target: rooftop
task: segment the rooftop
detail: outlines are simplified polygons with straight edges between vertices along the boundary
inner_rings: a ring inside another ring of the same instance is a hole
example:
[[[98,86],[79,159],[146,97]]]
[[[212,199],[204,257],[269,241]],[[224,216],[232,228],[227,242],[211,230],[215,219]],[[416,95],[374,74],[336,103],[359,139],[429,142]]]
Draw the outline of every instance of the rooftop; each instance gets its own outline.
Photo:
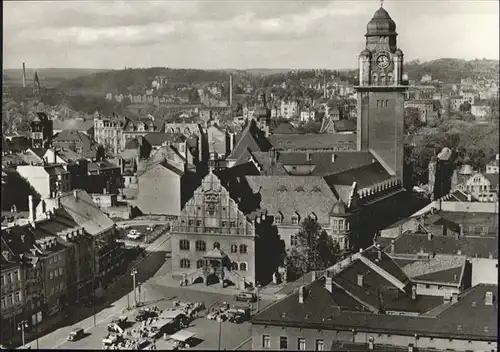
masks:
[[[288,150],[315,150],[319,149],[326,150],[331,150],[335,147],[356,150],[356,134],[274,134],[269,137],[269,141],[276,149],[281,150],[283,149]]]

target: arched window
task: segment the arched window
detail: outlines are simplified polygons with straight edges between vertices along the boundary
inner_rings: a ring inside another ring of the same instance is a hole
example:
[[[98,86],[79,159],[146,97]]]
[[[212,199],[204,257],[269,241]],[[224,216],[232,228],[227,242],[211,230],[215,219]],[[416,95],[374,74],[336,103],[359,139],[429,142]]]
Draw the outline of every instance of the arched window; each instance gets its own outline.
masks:
[[[241,262],[239,265],[239,270],[241,271],[245,271],[247,270],[247,266],[246,262]]]
[[[283,214],[279,213],[275,215],[274,218],[274,224],[278,225],[282,223],[282,215]]]
[[[202,240],[197,240],[195,244],[196,250],[199,251],[206,251],[206,242]]]
[[[238,263],[236,262],[232,262],[231,265],[231,269],[234,270],[238,270]]]
[[[189,269],[190,267],[190,260],[188,259],[181,259],[180,262],[180,267],[183,268]]]
[[[240,247],[240,253],[245,254],[247,253],[247,245],[243,244],[241,244]]]
[[[190,250],[190,244],[189,240],[182,239],[181,241],[180,239],[179,246],[180,250]]]
[[[381,73],[380,76],[380,80],[379,78],[380,85],[385,85],[386,83],[386,77],[384,73]]]
[[[181,131],[179,127],[178,126],[175,130],[175,133],[181,133]]]
[[[220,249],[220,243],[218,242],[214,242],[213,247],[213,249]]]
[[[231,253],[237,253],[238,247],[238,246],[234,244],[232,245],[231,246]]]
[[[390,86],[391,85],[395,82],[393,82],[393,77],[392,73],[389,73],[387,77],[387,82]]]
[[[203,267],[204,267],[205,263],[206,262],[202,259],[198,259],[200,260],[197,260],[196,265],[197,265],[197,269],[199,269]]]
[[[174,132],[175,131],[171,128],[168,128],[167,133],[173,134]]]

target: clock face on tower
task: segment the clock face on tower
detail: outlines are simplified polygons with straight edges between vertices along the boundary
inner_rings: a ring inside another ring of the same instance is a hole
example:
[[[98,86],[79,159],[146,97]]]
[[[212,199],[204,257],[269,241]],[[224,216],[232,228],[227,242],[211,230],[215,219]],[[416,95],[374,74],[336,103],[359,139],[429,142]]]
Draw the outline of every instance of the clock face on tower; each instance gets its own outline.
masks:
[[[386,54],[382,54],[377,57],[376,61],[379,68],[384,69],[388,67],[390,62],[389,59],[389,58]]]

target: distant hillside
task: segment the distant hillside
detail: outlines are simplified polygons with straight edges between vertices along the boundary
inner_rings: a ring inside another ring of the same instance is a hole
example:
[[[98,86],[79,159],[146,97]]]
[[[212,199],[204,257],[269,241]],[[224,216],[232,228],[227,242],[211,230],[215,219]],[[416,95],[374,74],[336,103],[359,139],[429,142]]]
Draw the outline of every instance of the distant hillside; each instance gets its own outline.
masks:
[[[153,80],[158,76],[164,76],[171,85],[190,85],[194,83],[225,82],[229,81],[229,73],[218,70],[176,69],[155,67],[157,68],[115,70],[100,72],[94,74],[73,79],[62,82],[59,88],[65,90],[77,90],[82,91],[86,90],[103,93],[112,92],[130,93],[138,92],[142,93],[145,89],[150,88]]]
[[[93,74],[97,72],[103,72],[108,70],[100,69],[56,68],[43,68],[39,69],[36,69],[40,80],[43,86],[50,87],[56,86],[63,81],[79,77]],[[3,69],[3,84],[9,86],[18,86],[22,85],[22,68],[18,69]],[[26,71],[27,84],[31,86],[33,82],[35,69],[31,68],[27,68]]]
[[[404,70],[408,75],[409,79],[414,80],[420,80],[424,75],[429,74],[435,79],[448,83],[459,83],[462,78],[471,78],[475,79],[484,78],[498,79],[499,71],[499,60],[473,60],[469,61],[458,59],[443,58],[422,63],[417,60],[406,63]]]

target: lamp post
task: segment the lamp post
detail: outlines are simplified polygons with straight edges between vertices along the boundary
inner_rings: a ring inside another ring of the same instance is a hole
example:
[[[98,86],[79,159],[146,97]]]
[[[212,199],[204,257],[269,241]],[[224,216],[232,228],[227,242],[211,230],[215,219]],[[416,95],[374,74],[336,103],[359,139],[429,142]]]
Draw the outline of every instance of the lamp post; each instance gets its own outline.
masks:
[[[135,305],[137,308],[137,304],[136,287],[136,279],[137,269],[135,268],[133,268],[131,272],[131,276],[133,277],[133,281],[134,299]]]
[[[22,337],[22,341],[23,349],[25,346],[25,336],[24,329],[28,327],[28,322],[25,320],[24,320],[19,323],[18,322],[17,328],[20,332],[21,331]]]
[[[219,319],[219,326],[218,343],[218,350],[221,350],[221,335],[222,323],[222,319]]]

